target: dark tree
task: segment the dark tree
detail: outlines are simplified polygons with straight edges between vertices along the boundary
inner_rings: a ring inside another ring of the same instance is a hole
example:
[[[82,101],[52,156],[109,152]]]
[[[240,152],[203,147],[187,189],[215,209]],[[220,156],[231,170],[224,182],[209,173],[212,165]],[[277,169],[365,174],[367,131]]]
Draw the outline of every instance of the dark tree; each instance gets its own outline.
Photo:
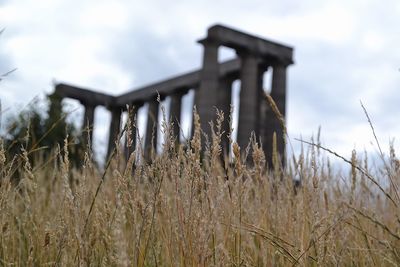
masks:
[[[36,101],[25,110],[20,112],[18,115],[8,118],[6,124],[6,130],[2,137],[9,159],[20,154],[23,147],[29,154],[29,158],[32,163],[39,157],[46,158],[50,156],[52,151],[58,146],[64,147],[64,139],[68,136],[68,149],[71,163],[76,167],[80,167],[83,160],[85,148],[80,134],[73,123],[67,122],[66,117],[67,114],[62,110],[61,98],[56,95],[48,95],[44,104],[46,110],[41,110],[40,106],[40,102]]]

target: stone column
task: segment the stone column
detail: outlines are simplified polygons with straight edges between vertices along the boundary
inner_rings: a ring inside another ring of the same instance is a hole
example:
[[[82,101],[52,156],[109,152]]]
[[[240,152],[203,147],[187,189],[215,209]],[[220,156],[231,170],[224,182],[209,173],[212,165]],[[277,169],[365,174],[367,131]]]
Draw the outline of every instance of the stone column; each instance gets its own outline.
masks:
[[[284,117],[285,117],[286,111],[286,69],[287,67],[281,64],[279,65],[275,65],[273,68],[272,87],[271,92],[271,96],[274,100],[279,110]]]
[[[261,142],[264,151],[266,151],[266,137],[265,139],[266,131],[266,123],[268,120],[270,116],[270,106],[267,101],[265,97],[264,78],[264,73],[268,70],[269,66],[264,62],[259,63],[258,78],[258,102],[259,108],[258,125],[258,129],[257,142]]]
[[[109,158],[115,146],[116,141],[120,132],[121,122],[121,110],[123,110],[119,107],[110,107],[109,109],[111,113],[112,117],[111,118],[109,133],[109,140],[107,154],[107,158]]]
[[[250,139],[251,133],[254,131],[258,136],[259,101],[259,74],[258,61],[256,56],[246,52],[239,52],[239,56],[241,57],[242,66],[240,71],[241,85],[240,95],[239,112],[238,137],[237,138],[238,143],[242,150],[244,150],[248,144]]]
[[[193,107],[192,105],[191,110],[192,114],[191,115],[192,119],[190,127],[191,127],[190,132],[190,138],[193,138],[195,128],[194,123],[194,115],[193,110],[194,112],[194,106],[198,107],[197,106],[199,102],[199,88],[200,84],[196,85],[198,86],[193,87],[194,92]],[[198,113],[198,108],[197,111]]]
[[[151,151],[154,150],[155,153],[157,148],[158,126],[158,117],[159,103],[156,98],[155,98],[149,101],[148,103],[149,107],[148,108],[147,124],[146,128],[145,147],[145,153],[147,158],[149,156]]]
[[[222,150],[223,155],[229,155],[230,142],[228,136],[230,133],[230,128],[229,119],[231,106],[232,90],[232,84],[236,77],[232,76],[221,78],[218,91],[218,109],[224,113],[224,120],[222,126],[222,130],[224,133],[221,140]]]
[[[138,111],[141,107],[144,104],[140,103],[134,103],[130,106],[130,110],[128,110],[128,114],[129,118],[128,122],[130,122],[131,123],[130,128],[130,132],[126,132],[125,149],[125,156],[127,160],[128,160],[131,153],[135,151],[136,147],[137,137],[137,117]],[[130,135],[128,139],[128,134]],[[128,142],[129,140],[130,144]]]
[[[266,132],[265,136],[266,140],[266,149],[265,154],[270,157],[266,157],[269,165],[272,166],[272,159],[270,156],[272,155],[273,148],[272,144],[274,131],[276,133],[277,141],[277,151],[281,157],[282,165],[285,161],[285,138],[282,125],[276,115],[272,111],[268,112],[269,116],[266,121]],[[282,64],[274,64],[273,68],[271,96],[281,114],[285,117],[286,111],[286,66]]]
[[[266,100],[264,96],[264,89],[263,85],[264,81],[264,76],[263,78],[266,69],[261,66],[259,66],[258,79],[258,95],[259,115],[257,129],[258,127],[259,133],[258,131],[257,142],[262,141],[260,142],[264,143],[264,137],[265,129],[264,124],[266,117],[266,110],[268,106]]]
[[[177,141],[178,143],[180,138],[180,133],[181,113],[181,103],[182,97],[185,92],[183,89],[176,92],[169,97],[171,97],[170,106],[170,116],[172,124],[173,129],[172,130],[173,134]]]
[[[62,101],[64,97],[59,94],[60,93],[55,92],[53,93],[48,95],[48,97],[50,101],[49,114],[51,117],[50,119],[55,122],[61,119],[62,113]]]
[[[201,71],[201,79],[199,88],[196,93],[195,100],[195,104],[200,117],[202,130],[209,136],[211,136],[209,122],[215,120],[215,116],[216,112],[214,107],[216,107],[218,103],[219,70],[218,56],[218,52],[219,44],[211,40],[206,39],[200,42],[204,47],[203,63],[203,67]]]
[[[86,145],[89,144],[91,148],[92,147],[93,141],[94,119],[95,105],[82,103],[83,104],[85,109],[83,118],[82,129],[83,137],[83,141]]]

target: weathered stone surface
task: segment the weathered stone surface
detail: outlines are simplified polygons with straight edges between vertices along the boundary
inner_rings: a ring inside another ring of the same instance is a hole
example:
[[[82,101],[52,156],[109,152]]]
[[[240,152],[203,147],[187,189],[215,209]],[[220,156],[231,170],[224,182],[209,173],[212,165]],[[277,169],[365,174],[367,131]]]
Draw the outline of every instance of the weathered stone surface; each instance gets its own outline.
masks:
[[[108,106],[115,105],[116,97],[109,95],[101,93],[96,92],[93,90],[83,88],[65,84],[61,83],[56,85],[55,89],[55,93],[64,98],[70,98],[78,100],[83,103],[94,106],[102,105],[103,106]]]
[[[197,88],[200,83],[201,69],[184,74],[156,83],[146,86],[130,90],[129,92],[121,95],[116,98],[116,104],[122,106],[130,103],[133,101],[142,101],[144,102],[148,100],[151,95],[156,97],[159,93],[162,96],[167,96],[173,94],[177,88]],[[238,73],[240,66],[240,59],[234,59],[221,63],[220,62],[219,70],[220,76],[223,76]]]
[[[206,39],[212,40],[220,45],[232,48],[238,50],[245,50],[250,51],[255,54],[261,58],[276,58],[284,62],[288,65],[293,63],[293,48],[262,38],[246,33],[221,25],[214,25],[208,29],[208,35]]]

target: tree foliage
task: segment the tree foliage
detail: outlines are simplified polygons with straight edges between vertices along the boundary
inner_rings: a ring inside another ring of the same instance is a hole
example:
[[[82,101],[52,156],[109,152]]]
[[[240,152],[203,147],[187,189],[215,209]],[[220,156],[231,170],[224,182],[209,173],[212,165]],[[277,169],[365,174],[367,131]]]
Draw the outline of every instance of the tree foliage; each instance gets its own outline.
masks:
[[[67,137],[69,153],[72,161],[75,166],[79,166],[83,159],[85,149],[83,140],[78,130],[74,124],[66,120],[66,114],[63,110],[63,106],[61,102],[61,98],[55,94],[47,95],[44,103],[39,100],[33,101],[27,108],[16,115],[6,118],[5,132],[2,137],[8,156],[13,157],[19,155],[23,149],[27,151],[31,161],[34,161],[36,157],[42,157],[47,158],[52,150],[56,149],[59,146],[63,146]]]

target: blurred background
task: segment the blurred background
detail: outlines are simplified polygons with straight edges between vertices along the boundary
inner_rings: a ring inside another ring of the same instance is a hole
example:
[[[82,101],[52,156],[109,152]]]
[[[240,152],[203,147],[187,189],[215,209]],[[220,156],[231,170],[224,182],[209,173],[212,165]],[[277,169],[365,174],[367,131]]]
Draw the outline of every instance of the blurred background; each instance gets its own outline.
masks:
[[[394,139],[394,147],[398,149],[397,135],[400,131],[398,120],[400,116],[400,54],[396,48],[400,43],[400,2],[396,0],[378,1],[374,0],[298,1],[281,0],[213,1],[134,1],[122,0],[104,1],[100,0],[72,2],[65,0],[22,0],[18,1],[0,0],[0,29],[5,29],[0,36],[0,75],[16,68],[18,69],[0,81],[0,97],[2,105],[2,119],[13,113],[17,113],[36,97],[42,98],[53,91],[53,82],[64,82],[116,95],[132,89],[201,67],[202,47],[195,42],[206,35],[207,28],[213,24],[219,23],[294,47],[295,65],[290,66],[288,74],[287,124],[295,151],[299,149],[300,144],[292,139],[301,137],[307,140],[321,128],[322,144],[349,158],[353,149],[376,151],[371,130],[360,104],[360,99],[367,108],[379,138],[386,151],[390,141]],[[105,109],[97,108],[95,118],[96,128],[94,134],[95,152],[99,155],[105,154],[110,116]],[[79,125],[82,121],[83,109],[73,101],[68,101],[69,119]],[[233,56],[233,52],[222,48],[221,59],[227,59]]]

